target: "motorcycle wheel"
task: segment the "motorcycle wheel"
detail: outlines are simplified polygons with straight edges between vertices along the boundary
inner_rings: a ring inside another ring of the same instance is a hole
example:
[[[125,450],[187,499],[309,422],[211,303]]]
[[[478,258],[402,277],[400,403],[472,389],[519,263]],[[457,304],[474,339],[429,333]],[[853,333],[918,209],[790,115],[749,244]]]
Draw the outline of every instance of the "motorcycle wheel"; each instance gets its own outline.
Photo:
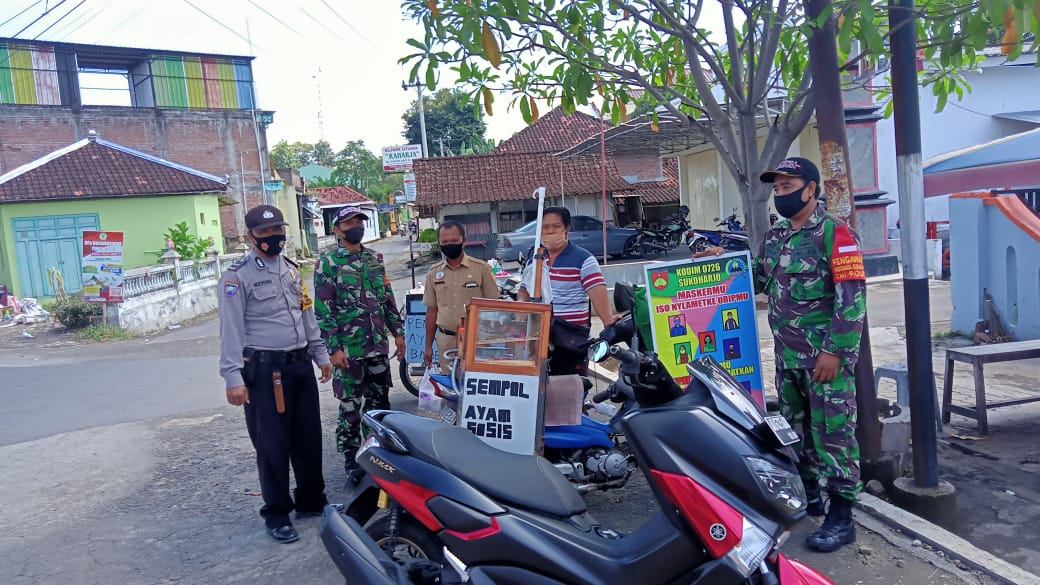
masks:
[[[381,514],[374,518],[365,528],[366,533],[375,541],[377,545],[396,561],[401,562],[411,559],[421,559],[443,564],[443,546],[435,535],[423,526],[412,516],[402,511],[399,515],[397,533],[392,546],[387,535],[390,517],[388,513]]]
[[[413,364],[403,360],[399,360],[399,378],[406,389],[414,396],[418,397],[419,393],[418,386],[421,382],[425,371],[421,364]]]
[[[700,252],[705,250],[710,247],[708,241],[702,238],[694,241],[691,246],[693,252]]]
[[[646,242],[642,242],[640,245],[640,255],[641,257],[649,259],[654,252],[653,248]]]

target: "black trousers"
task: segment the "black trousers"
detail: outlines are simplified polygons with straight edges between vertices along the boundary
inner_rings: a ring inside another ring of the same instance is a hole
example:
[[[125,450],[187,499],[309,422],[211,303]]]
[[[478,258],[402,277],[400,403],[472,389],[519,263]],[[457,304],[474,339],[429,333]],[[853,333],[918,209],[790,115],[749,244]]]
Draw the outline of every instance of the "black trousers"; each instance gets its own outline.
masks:
[[[586,353],[575,353],[569,352],[559,347],[556,347],[549,351],[548,375],[562,375],[577,374],[583,376],[587,376],[588,362],[588,357]]]
[[[268,528],[276,528],[290,523],[289,514],[294,509],[304,512],[320,512],[327,502],[322,471],[322,434],[317,383],[312,363],[308,358],[288,363],[258,363],[252,379],[248,381],[249,403],[244,406],[248,432],[256,453],[256,459],[264,505],[260,512]],[[285,413],[277,413],[272,376],[275,371],[281,371]],[[289,471],[290,463],[296,479],[295,499],[289,496]]]

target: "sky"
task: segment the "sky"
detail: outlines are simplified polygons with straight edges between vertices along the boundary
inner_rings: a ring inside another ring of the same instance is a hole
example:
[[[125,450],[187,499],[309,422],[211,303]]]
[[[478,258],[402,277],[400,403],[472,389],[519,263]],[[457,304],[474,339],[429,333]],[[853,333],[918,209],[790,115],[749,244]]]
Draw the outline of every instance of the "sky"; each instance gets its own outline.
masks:
[[[405,45],[408,38],[422,36],[422,27],[403,18],[398,0],[0,0],[0,37],[15,37],[26,39],[234,55],[251,55],[259,108],[275,111],[274,124],[267,128],[270,145],[282,139],[312,143],[324,137],[337,151],[348,141],[360,139],[377,155],[382,147],[404,144],[402,115],[417,95],[416,89],[402,90],[409,68],[398,64],[398,59],[415,50]],[[519,110],[506,111],[507,99],[499,98],[494,115],[486,118],[489,139],[504,140],[525,126]],[[445,77],[438,87],[448,87],[453,80]],[[99,88],[107,80],[98,78]],[[24,10],[24,14],[4,23]]]

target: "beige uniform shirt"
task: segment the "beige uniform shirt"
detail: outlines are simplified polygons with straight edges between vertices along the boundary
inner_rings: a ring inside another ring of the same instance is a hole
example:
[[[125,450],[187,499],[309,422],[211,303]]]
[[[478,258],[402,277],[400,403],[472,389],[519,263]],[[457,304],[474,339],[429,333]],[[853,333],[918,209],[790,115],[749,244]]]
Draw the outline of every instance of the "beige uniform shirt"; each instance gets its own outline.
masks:
[[[490,267],[487,263],[464,254],[460,265],[454,269],[449,267],[446,260],[433,264],[426,277],[423,303],[429,307],[436,307],[438,311],[437,326],[453,331],[457,330],[460,320],[464,317],[470,298],[484,298],[497,299],[499,295],[498,286]]]

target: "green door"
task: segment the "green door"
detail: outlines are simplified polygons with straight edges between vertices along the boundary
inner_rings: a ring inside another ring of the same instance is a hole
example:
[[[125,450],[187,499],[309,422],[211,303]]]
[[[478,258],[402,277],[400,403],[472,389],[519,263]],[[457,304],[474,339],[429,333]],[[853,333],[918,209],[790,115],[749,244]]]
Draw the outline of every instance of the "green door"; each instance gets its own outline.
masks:
[[[69,293],[79,293],[82,289],[82,231],[100,229],[97,214],[81,214],[14,218],[12,222],[22,295],[29,297],[53,297],[54,292],[47,276],[48,268],[58,268],[62,275],[65,291]]]

